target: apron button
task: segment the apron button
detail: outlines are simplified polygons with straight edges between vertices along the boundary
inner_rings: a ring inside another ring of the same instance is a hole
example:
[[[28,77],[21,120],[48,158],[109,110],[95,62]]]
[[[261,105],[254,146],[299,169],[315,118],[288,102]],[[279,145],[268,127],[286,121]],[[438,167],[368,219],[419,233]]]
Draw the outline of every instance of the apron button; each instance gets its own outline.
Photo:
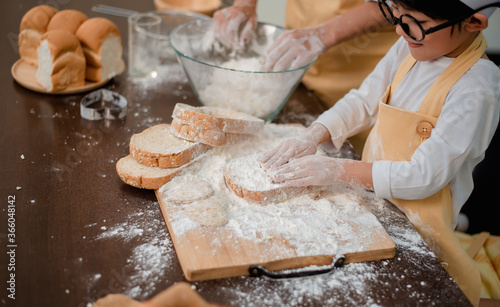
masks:
[[[433,128],[432,124],[428,122],[422,122],[418,124],[417,129],[417,134],[421,137],[426,139],[430,137],[431,132]]]

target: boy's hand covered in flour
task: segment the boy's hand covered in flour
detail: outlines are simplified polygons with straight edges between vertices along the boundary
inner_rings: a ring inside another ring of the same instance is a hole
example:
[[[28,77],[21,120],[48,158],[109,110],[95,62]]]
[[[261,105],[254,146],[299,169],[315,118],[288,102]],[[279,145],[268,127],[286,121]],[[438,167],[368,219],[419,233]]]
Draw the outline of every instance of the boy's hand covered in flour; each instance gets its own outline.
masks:
[[[345,173],[345,169],[343,163],[345,160],[316,155],[310,155],[292,160],[288,163],[278,168],[270,174],[270,178],[276,183],[284,183],[293,186],[325,186],[335,184]]]
[[[276,183],[283,183],[292,186],[326,186],[341,182],[351,185],[372,188],[373,184],[370,179],[366,179],[366,171],[372,166],[363,162],[347,159],[340,159],[317,155],[309,155],[296,159],[292,160],[271,172],[270,177]]]
[[[275,147],[269,151],[262,154],[260,161],[265,168],[271,169],[275,169],[287,163],[292,159],[296,159],[308,155],[312,155],[316,153],[319,144],[327,140],[329,137],[328,131],[325,126],[318,124],[313,124],[306,129],[303,133],[295,137],[286,139],[282,141]]]
[[[307,139],[296,137],[293,138],[288,138],[283,141],[276,147],[270,151],[263,154],[261,157],[260,161],[264,167],[270,169],[274,169],[279,167],[288,162],[292,159],[294,159],[308,155],[312,155],[316,153],[317,149],[317,144]]]
[[[318,186],[331,185],[339,182],[343,182],[351,185],[360,186],[372,190],[373,188],[371,173],[372,164],[360,161],[344,159],[338,159],[325,156],[316,155],[317,149],[320,144],[330,139],[330,135],[328,129],[322,124],[318,123],[314,123],[298,136],[281,141],[277,146],[269,151],[262,154],[260,161],[264,167],[270,169],[270,177],[276,183],[284,183],[293,186]]]

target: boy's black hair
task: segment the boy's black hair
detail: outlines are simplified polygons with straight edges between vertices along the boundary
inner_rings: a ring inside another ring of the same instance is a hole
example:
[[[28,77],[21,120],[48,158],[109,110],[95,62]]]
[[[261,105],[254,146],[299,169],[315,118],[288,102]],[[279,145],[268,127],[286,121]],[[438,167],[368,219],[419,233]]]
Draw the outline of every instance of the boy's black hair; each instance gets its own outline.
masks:
[[[433,19],[440,20],[452,20],[458,18],[466,18],[470,16],[474,13],[474,10],[469,7],[459,0],[391,0],[395,4],[400,5],[410,10],[415,10],[420,12],[424,14]]]

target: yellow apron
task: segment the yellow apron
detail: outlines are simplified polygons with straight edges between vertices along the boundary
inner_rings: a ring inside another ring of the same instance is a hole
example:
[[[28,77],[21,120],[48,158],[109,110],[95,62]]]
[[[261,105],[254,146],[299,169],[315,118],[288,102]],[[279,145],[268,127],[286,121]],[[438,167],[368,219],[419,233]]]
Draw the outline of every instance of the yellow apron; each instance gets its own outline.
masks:
[[[448,93],[457,80],[474,65],[484,52],[486,45],[483,35],[479,34],[471,45],[442,72],[425,97],[418,112],[413,112],[396,108],[389,105],[392,94],[403,78],[416,62],[410,54],[400,65],[392,83],[382,97],[380,102],[378,118],[366,142],[363,154],[363,161],[373,162],[377,160],[410,161],[413,154],[417,147],[430,136],[431,130],[435,126]],[[481,289],[481,281],[478,269],[473,260],[467,254],[454,234],[452,227],[452,204],[449,184],[442,189],[425,199],[415,200],[392,199],[391,201],[403,211],[431,249],[468,298],[474,305],[478,305]]]
[[[307,72],[302,81],[307,88],[313,91],[327,109],[332,106],[353,88],[358,88],[362,82],[372,71],[380,60],[397,40],[399,36],[395,32],[393,27],[389,26],[380,30],[359,37],[330,48],[327,52],[319,56],[317,60]],[[366,0],[287,0],[285,27],[292,29],[300,29],[318,25],[336,16],[344,13],[364,3]],[[357,151],[361,154],[368,132],[364,132],[348,139]]]

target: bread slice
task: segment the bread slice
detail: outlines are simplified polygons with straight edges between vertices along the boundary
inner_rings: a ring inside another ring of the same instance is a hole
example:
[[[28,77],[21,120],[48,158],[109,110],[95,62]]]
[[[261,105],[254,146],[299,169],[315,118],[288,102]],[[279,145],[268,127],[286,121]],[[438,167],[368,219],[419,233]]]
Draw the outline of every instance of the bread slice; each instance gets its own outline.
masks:
[[[47,27],[47,31],[56,30],[64,30],[75,34],[77,30],[83,22],[84,22],[89,18],[85,14],[77,10],[68,9],[66,10],[62,10],[56,13],[51,19]]]
[[[187,125],[181,123],[174,118],[171,123],[170,131],[173,135],[183,139],[208,145],[213,146],[231,146],[250,138],[254,136],[250,134],[228,133],[224,132],[215,130],[207,130],[199,129],[193,126]]]
[[[74,34],[63,30],[48,31],[41,37],[41,41],[37,50],[38,54],[38,66],[36,74],[36,78],[39,84],[49,92],[75,87],[82,86],[85,84],[85,75],[86,61],[80,43]]]
[[[245,113],[225,108],[203,106],[201,107],[196,107],[181,103],[177,103],[173,112],[172,117],[182,124],[189,125],[198,129],[220,131],[228,133],[255,134],[259,133],[264,128],[264,122],[263,120]]]
[[[285,201],[285,200],[321,190],[321,187],[296,187],[273,183],[267,173],[267,169],[263,168],[258,160],[261,154],[252,154],[243,157],[230,160],[226,166],[225,179],[227,186],[238,196],[247,200],[264,203]]]
[[[165,168],[152,167],[142,164],[130,155],[122,158],[116,163],[116,170],[121,180],[127,184],[138,188],[149,189],[158,189],[168,182],[183,170],[185,166],[175,168],[163,169]]]
[[[175,168],[186,164],[201,154],[207,151],[211,147],[197,142],[193,142],[178,138],[170,133],[170,124],[160,124],[149,128],[138,134],[134,134],[131,138],[130,143],[130,154],[139,162],[145,165],[163,168]]]
[[[19,40],[18,42],[20,57],[25,61],[30,64],[37,66],[38,60],[38,56],[37,49],[42,36],[47,30],[48,25],[51,19],[58,11],[58,10],[51,6],[45,5],[38,5],[26,12],[21,21],[20,26]]]
[[[197,200],[193,202],[188,205],[183,209],[183,213],[191,219],[204,226],[211,227],[220,227],[225,225],[228,221],[228,204],[226,200],[218,196],[214,196],[206,199]]]
[[[87,63],[86,78],[88,80],[97,82],[110,79],[124,71],[125,64],[122,58],[123,51],[121,37],[120,33],[116,25],[108,19],[100,17],[87,19],[78,29],[76,35],[81,42]]]
[[[212,196],[215,192],[211,183],[205,180],[197,178],[196,175],[192,177],[193,178],[184,176],[175,178],[161,187],[159,191],[163,200],[168,203],[180,204],[187,203],[191,203],[198,200],[206,199]]]

